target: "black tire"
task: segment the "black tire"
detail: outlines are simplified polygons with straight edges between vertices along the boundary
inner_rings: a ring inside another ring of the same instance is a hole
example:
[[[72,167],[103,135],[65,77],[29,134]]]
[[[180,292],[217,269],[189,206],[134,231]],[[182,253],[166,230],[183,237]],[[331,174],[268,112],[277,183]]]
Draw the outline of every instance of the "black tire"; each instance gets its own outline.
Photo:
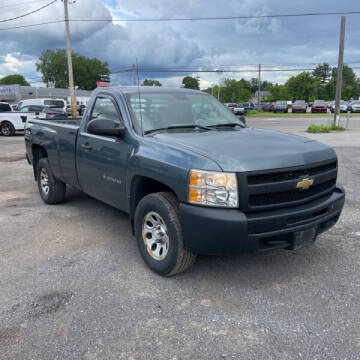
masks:
[[[59,180],[54,177],[50,167],[49,162],[47,158],[41,158],[38,163],[37,168],[37,180],[39,192],[42,199],[46,204],[57,204],[62,202],[65,200],[66,188],[66,184]],[[45,176],[47,176],[47,181],[45,181]],[[47,183],[48,189],[46,186]]]
[[[11,122],[5,121],[1,124],[0,131],[1,135],[6,136],[14,136],[16,131],[14,126],[13,126]]]
[[[193,265],[196,259],[196,255],[185,248],[183,238],[180,220],[180,216],[178,202],[174,195],[169,192],[160,192],[147,195],[140,201],[136,208],[134,221],[135,233],[139,250],[143,258],[144,262],[148,265],[150,269],[159,274],[165,276],[172,276],[183,272]],[[156,259],[150,253],[143,237],[143,227],[145,220],[149,214],[154,212],[161,217],[165,225],[168,242],[167,253],[163,259]]]

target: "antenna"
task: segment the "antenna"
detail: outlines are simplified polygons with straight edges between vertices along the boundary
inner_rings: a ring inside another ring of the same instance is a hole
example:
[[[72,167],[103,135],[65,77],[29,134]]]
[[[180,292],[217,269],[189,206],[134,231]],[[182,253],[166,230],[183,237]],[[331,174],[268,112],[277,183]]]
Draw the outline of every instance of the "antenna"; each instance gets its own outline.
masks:
[[[137,56],[136,58],[136,65],[137,83],[138,90],[139,108],[140,114],[141,132],[142,136],[144,136],[143,124],[142,115],[141,102],[140,91],[139,80],[138,65]]]

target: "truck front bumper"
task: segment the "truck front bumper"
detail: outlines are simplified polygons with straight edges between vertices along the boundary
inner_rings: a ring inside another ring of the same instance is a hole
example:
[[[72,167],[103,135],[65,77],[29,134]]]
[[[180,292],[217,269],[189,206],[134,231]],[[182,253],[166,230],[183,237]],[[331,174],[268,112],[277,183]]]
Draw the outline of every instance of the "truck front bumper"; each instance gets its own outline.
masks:
[[[222,255],[233,254],[278,248],[287,248],[292,249],[297,247],[296,242],[298,238],[312,234],[313,242],[318,235],[331,227],[337,222],[343,207],[345,199],[345,193],[342,187],[337,186],[332,194],[309,203],[297,206],[256,213],[244,213],[235,209],[212,208],[197,206],[181,203],[180,208],[182,227],[185,246],[193,252],[201,254],[215,254]]]

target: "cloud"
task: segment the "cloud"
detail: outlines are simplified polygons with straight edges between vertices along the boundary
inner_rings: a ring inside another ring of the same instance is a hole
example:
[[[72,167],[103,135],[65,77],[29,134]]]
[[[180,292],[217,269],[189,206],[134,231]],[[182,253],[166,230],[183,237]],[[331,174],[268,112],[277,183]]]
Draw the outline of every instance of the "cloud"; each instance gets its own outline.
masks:
[[[71,22],[71,35],[73,51],[108,62],[111,69],[116,69],[131,65],[137,60],[141,66],[181,67],[188,66],[207,68],[222,65],[246,65],[251,64],[276,65],[324,62],[336,63],[337,55],[339,24],[339,16],[311,17],[214,21],[145,22]],[[310,0],[294,0],[284,5],[283,0],[228,0],[225,7],[223,0],[181,0],[175,1],[153,0],[79,0],[69,7],[70,19],[98,18],[121,19],[188,17],[241,16],[323,11],[323,4]],[[66,48],[64,23],[50,25],[0,32],[0,75],[15,72],[24,73],[35,78],[40,76],[35,73],[35,62],[43,49]],[[360,61],[360,55],[357,45],[360,34],[360,25],[356,16],[347,18],[347,28],[345,48],[345,62]],[[23,19],[2,24],[0,28],[53,20],[61,20],[63,16],[63,5],[60,1],[51,6]],[[219,74],[193,73],[200,76],[202,86],[219,81],[222,77],[249,78],[257,75],[251,72],[239,73]],[[164,84],[174,84],[187,74],[175,73],[152,73],[140,72],[140,77],[160,78]],[[2,8],[1,20],[39,7],[39,3],[32,3],[24,10],[21,6]],[[264,79],[283,82],[291,73],[274,73],[263,73]],[[341,11],[355,10],[356,0],[342,0]],[[131,83],[131,74],[121,74],[112,76],[114,81],[121,83]],[[334,0],[327,0],[326,11],[339,11],[338,2]]]

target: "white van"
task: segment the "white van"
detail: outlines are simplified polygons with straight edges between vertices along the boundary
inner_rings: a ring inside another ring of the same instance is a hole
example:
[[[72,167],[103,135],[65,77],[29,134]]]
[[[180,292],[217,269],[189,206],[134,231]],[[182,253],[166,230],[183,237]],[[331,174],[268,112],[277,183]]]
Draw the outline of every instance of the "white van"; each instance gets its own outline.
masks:
[[[58,108],[62,108],[62,109],[66,110],[66,102],[62,99],[43,98],[40,98],[36,99],[28,99],[20,101],[17,106],[17,110],[19,111],[25,106],[32,105],[51,106]]]

